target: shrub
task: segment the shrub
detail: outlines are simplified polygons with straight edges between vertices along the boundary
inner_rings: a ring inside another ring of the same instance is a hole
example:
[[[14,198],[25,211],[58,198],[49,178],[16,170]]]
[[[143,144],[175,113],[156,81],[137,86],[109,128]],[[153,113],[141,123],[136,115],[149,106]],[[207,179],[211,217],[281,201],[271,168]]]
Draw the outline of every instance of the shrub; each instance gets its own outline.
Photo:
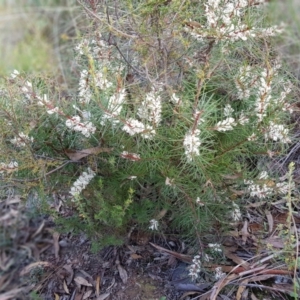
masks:
[[[292,82],[280,68],[280,61],[272,47],[272,38],[284,29],[279,26],[265,27],[262,1],[244,0],[170,1],[153,0],[145,1],[124,0],[107,4],[90,1],[82,6],[91,22],[90,30],[83,33],[75,49],[75,58],[79,73],[78,93],[67,99],[60,99],[47,78],[32,78],[14,71],[3,83],[1,95],[2,161],[1,170],[4,180],[20,183],[28,189],[40,189],[47,195],[69,189],[68,195],[64,198],[65,206],[75,208],[78,213],[76,218],[85,224],[84,228],[95,237],[114,235],[117,239],[123,237],[127,227],[135,225],[166,231],[170,228],[190,237],[201,247],[203,235],[214,233],[213,224],[226,225],[228,220],[239,221],[242,215],[239,205],[245,197],[262,198],[286,191],[286,182],[274,182],[268,178],[265,167],[258,165],[263,158],[279,155],[291,141],[286,121],[294,108],[287,97],[292,88]]]

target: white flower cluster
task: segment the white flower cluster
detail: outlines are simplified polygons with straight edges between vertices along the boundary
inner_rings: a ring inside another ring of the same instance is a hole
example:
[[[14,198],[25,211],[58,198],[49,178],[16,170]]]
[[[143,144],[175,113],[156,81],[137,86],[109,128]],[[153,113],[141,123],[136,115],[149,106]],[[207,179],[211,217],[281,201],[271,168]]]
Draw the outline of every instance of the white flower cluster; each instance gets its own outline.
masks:
[[[267,73],[269,72],[263,71],[261,74],[260,80],[260,84],[258,86],[258,92],[257,99],[255,103],[255,109],[259,122],[261,122],[266,115],[267,109],[271,101],[271,90],[272,92],[271,85],[271,80],[268,78],[271,78],[270,74]]]
[[[203,41],[203,38],[212,36],[218,40],[230,40],[228,41],[246,40],[250,37],[264,37],[273,36],[282,32],[282,28],[278,26],[274,26],[266,29],[254,28],[249,28],[249,24],[244,24],[244,11],[251,3],[246,0],[207,0],[205,6],[206,26],[204,27],[188,29],[190,35],[199,41]]]
[[[79,102],[82,103],[89,104],[90,100],[91,100],[92,94],[88,83],[89,81],[89,74],[87,70],[82,70],[80,74],[79,87],[78,92]]]
[[[18,163],[15,161],[11,161],[10,163],[6,164],[1,162],[0,165],[0,174],[2,174],[6,171],[7,172],[13,171],[17,169],[18,169]]]
[[[222,278],[227,274],[223,272],[222,271],[222,267],[217,267],[215,270],[215,279],[218,280]]]
[[[241,67],[240,67],[239,71],[235,80],[235,82],[237,90],[237,95],[239,99],[243,99],[246,100],[250,97],[251,93],[251,90],[257,79],[254,75],[253,72],[253,67],[249,66],[250,65],[246,65]]]
[[[246,116],[244,112],[241,112],[241,113],[238,120],[237,121],[240,125],[244,125],[248,123],[249,122],[249,118]]]
[[[158,230],[159,222],[157,220],[153,219],[152,220],[151,218],[150,223],[149,229],[152,230]]]
[[[30,137],[22,132],[20,132],[17,137],[15,137],[9,141],[11,142],[11,143],[17,147],[25,147],[27,142],[33,142],[33,137]]]
[[[90,46],[89,45],[89,40],[85,39],[82,39],[79,44],[78,43],[75,47],[75,51],[79,53],[80,55],[84,55],[90,52],[91,50]]]
[[[258,179],[260,182],[255,184],[253,180],[244,180],[244,183],[249,186],[247,187],[249,192],[250,192],[250,196],[255,197],[257,197],[261,199],[265,198],[275,192],[279,193],[280,194],[285,195],[290,191],[288,190],[292,190],[296,187],[294,182],[290,183],[282,180],[284,180],[288,177],[284,175],[280,182],[276,182],[276,183],[271,180],[268,180],[269,178],[268,172],[264,171],[259,174]]]
[[[19,71],[15,69],[11,74],[10,76],[13,80],[14,79],[20,75]]]
[[[180,98],[174,93],[171,95],[171,102],[176,105],[179,105],[181,102]]]
[[[251,95],[256,95],[256,100],[254,106],[254,110],[260,123],[267,114],[267,109],[271,104],[275,105],[279,107],[281,106],[283,111],[293,112],[293,107],[285,100],[287,95],[291,92],[292,88],[292,84],[288,81],[283,83],[283,90],[278,98],[272,96],[273,84],[274,86],[273,80],[277,72],[281,65],[278,61],[275,61],[271,67],[262,69],[259,74],[252,66],[245,66],[241,67],[239,72],[235,80],[237,91],[237,95],[239,99],[247,100]]]
[[[21,91],[24,93],[25,97],[29,100],[31,100],[33,96],[33,92],[32,83],[28,81],[26,81],[24,85],[24,86],[21,87]]]
[[[204,122],[204,121],[201,117],[202,112],[197,110],[193,115],[193,119],[194,123],[192,128],[187,132],[184,138],[183,145],[185,150],[185,154],[188,162],[191,162],[195,156],[199,156],[200,154],[199,148],[201,144],[201,141],[199,136],[200,134],[200,130],[198,129],[197,128],[200,123]]]
[[[276,99],[274,99],[274,103],[278,105],[282,105],[282,109],[283,111],[287,111],[290,113],[292,113],[294,111],[293,106],[286,101],[285,100],[287,96],[292,90],[293,85],[292,84],[292,83],[288,81],[284,83],[283,90],[282,92],[281,90],[280,97]]]
[[[141,122],[135,119],[131,118],[127,120],[126,121],[126,122],[122,129],[122,130],[126,132],[130,135],[132,136],[136,134],[141,134],[141,136],[147,139],[152,139],[155,134],[156,133],[152,126],[148,125],[145,125]]]
[[[113,83],[107,80],[107,74],[101,70],[99,71],[97,71],[94,78],[95,82],[95,85],[101,89],[102,90],[108,89],[109,88],[113,86]]]
[[[107,120],[111,121],[113,125],[114,124],[118,124],[120,122],[117,118],[120,114],[122,110],[123,105],[125,100],[126,95],[126,91],[125,89],[121,89],[121,91],[111,96],[109,100],[107,110],[102,117],[101,122],[100,120],[101,125],[104,125]]]
[[[208,246],[213,252],[220,252],[218,253],[222,252],[221,244],[215,243],[209,243]]]
[[[75,131],[77,131],[81,133],[86,137],[90,137],[92,133],[93,134],[94,134],[96,130],[96,128],[92,123],[87,121],[83,122],[80,122],[81,118],[79,116],[75,116],[71,118],[69,118],[66,122],[66,126],[71,129]]]
[[[189,130],[191,131],[187,132],[184,138],[183,145],[185,150],[185,154],[186,156],[188,161],[191,162],[195,156],[199,156],[200,155],[199,148],[201,144],[200,137],[199,138],[200,133],[200,130],[198,129],[193,130],[195,131]]]
[[[88,168],[86,172],[83,172],[77,180],[76,180],[71,188],[69,193],[74,197],[78,196],[86,187],[96,174],[94,171],[89,168]]]
[[[255,184],[253,180],[244,180],[244,182],[247,186],[248,184],[248,191],[250,192],[250,196],[253,197],[258,197],[259,199],[263,199],[272,194],[273,192],[273,188],[267,185],[267,183],[259,184]]]
[[[271,121],[266,129],[265,135],[265,139],[268,140],[279,141],[283,143],[290,143],[291,141],[289,137],[288,138],[289,130],[284,126],[286,125],[279,124],[275,124],[275,123]]]
[[[238,221],[240,220],[242,215],[239,207],[236,203],[233,202],[232,204],[233,208],[231,212],[231,217],[233,220],[234,221]]]
[[[147,93],[145,98],[142,102],[138,109],[137,113],[140,118],[151,123],[155,126],[158,126],[161,120],[162,105],[161,104],[161,98],[159,94],[160,90],[156,91],[153,87],[151,91],[151,92]]]
[[[229,130],[233,130],[233,127],[237,125],[234,118],[230,117],[226,118],[225,120],[221,121],[218,122],[215,127],[215,130],[222,132],[229,131]]]
[[[122,158],[127,159],[133,161],[139,161],[141,159],[139,154],[134,153],[130,153],[126,151],[123,151],[120,155]]]
[[[229,117],[231,117],[234,111],[234,110],[231,106],[230,104],[226,104],[224,108],[224,116]]]
[[[193,257],[192,263],[189,267],[189,275],[192,279],[194,282],[199,276],[200,271],[201,273],[201,262],[200,257],[201,256],[197,255]]]

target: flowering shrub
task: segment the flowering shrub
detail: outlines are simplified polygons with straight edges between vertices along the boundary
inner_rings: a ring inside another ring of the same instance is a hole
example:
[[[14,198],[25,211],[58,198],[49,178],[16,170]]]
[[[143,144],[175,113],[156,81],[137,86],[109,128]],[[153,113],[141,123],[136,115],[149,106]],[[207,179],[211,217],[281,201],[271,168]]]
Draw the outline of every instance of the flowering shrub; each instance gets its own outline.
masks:
[[[231,199],[237,199],[236,188],[243,189],[243,194],[256,199],[286,192],[283,182],[272,185],[267,184],[266,178],[261,178],[255,162],[264,157],[278,155],[292,141],[285,120],[294,109],[288,97],[294,85],[284,75],[279,60],[270,45],[270,39],[283,31],[283,26],[263,27],[264,1],[248,0],[226,0],[172,1],[165,3],[155,1],[120,1],[118,7],[95,6],[94,1],[85,1],[85,11],[96,25],[79,40],[74,49],[78,71],[78,94],[67,101],[62,101],[42,79],[29,79],[15,70],[5,82],[1,95],[1,105],[3,133],[1,153],[7,159],[2,162],[1,173],[6,176],[2,169],[15,170],[13,177],[22,176],[37,178],[39,182],[63,169],[66,175],[58,182],[70,191],[67,198],[75,206],[91,228],[101,226],[125,228],[132,221],[156,231],[170,226],[197,239],[200,246],[203,233],[210,233],[210,224],[216,221],[225,222],[224,217],[236,223],[242,218],[243,209]],[[91,152],[79,159],[70,157],[70,153],[98,147],[111,150]],[[172,217],[166,218],[159,213],[166,209]],[[78,168],[82,174],[76,181],[71,178],[78,175]],[[81,170],[82,163],[87,171]]]

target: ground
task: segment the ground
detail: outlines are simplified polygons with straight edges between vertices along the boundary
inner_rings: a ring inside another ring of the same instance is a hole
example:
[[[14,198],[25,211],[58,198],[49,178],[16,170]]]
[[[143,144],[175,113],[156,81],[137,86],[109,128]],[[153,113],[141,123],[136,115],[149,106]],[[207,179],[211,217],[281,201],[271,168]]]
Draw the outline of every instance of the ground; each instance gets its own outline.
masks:
[[[31,218],[19,195],[11,195],[1,202],[1,215],[0,220],[3,230],[0,258],[0,299],[72,299],[143,300],[210,299],[272,299],[265,296],[269,294],[274,299],[293,299],[286,296],[293,291],[292,277],[294,269],[288,269],[281,259],[276,258],[275,254],[280,252],[285,246],[285,239],[277,233],[280,226],[286,226],[288,214],[280,209],[279,204],[269,210],[264,210],[265,216],[257,212],[266,207],[262,202],[260,207],[250,203],[248,210],[254,218],[233,224],[232,231],[222,238],[222,253],[203,265],[203,271],[195,284],[187,274],[193,258],[192,249],[176,236],[166,237],[158,233],[134,230],[131,232],[127,243],[121,246],[109,246],[95,253],[91,253],[91,242],[83,233],[75,235],[71,232],[64,234],[59,233],[51,217],[45,215]],[[214,271],[216,267],[221,267],[226,276],[221,280],[214,279]],[[298,229],[300,224],[300,217],[298,213],[294,218]],[[250,207],[254,205],[256,212]],[[209,245],[205,244],[206,251]]]

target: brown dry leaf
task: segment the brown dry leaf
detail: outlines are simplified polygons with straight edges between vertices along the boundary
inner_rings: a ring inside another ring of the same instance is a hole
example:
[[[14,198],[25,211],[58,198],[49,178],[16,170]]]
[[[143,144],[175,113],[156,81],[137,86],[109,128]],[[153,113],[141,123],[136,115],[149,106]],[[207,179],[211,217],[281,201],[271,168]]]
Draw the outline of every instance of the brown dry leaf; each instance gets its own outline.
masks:
[[[93,285],[90,283],[84,278],[80,276],[77,276],[74,280],[78,285],[91,286]]]
[[[167,253],[172,255],[177,258],[183,261],[183,262],[192,263],[192,259],[193,259],[191,256],[183,254],[177,253],[179,252],[172,251],[168,249],[164,248],[153,243],[150,242],[148,243],[154,247],[159,250]]]
[[[11,208],[9,212],[8,212],[0,218],[0,221],[1,223],[9,220],[10,221],[6,223],[6,225],[10,225],[15,223],[17,220],[17,216],[19,215],[19,211],[15,210]]]
[[[225,179],[232,179],[234,180],[242,177],[242,173],[240,172],[238,173],[236,173],[232,175],[228,174],[222,174],[221,176]]]
[[[234,193],[236,196],[240,196],[245,194],[245,191],[240,190],[236,190],[232,188],[230,188],[230,191]]]
[[[250,297],[251,297],[251,300],[260,300],[252,293]]]
[[[58,294],[54,293],[55,297],[55,300],[59,300],[60,298]]]
[[[74,272],[71,264],[67,264],[63,266],[63,270],[64,268],[67,272],[68,271],[69,274],[66,279],[67,279],[67,284],[69,285],[71,282],[73,278],[74,274]]]
[[[40,267],[47,267],[51,266],[51,263],[46,261],[37,261],[39,262],[32,263],[27,266],[20,272],[20,276],[23,276],[28,273],[35,268]]]
[[[103,152],[110,152],[114,149],[112,148],[108,148],[96,147],[92,147],[94,148],[90,148],[81,150],[75,150],[69,149],[65,150],[65,154],[73,161],[78,161],[83,158],[90,155],[96,155]]]
[[[237,279],[240,276],[236,274],[232,274],[230,275],[225,277],[220,279],[220,280],[215,283],[212,289],[212,291],[209,299],[212,300],[216,300],[219,293],[225,286],[233,280]]]
[[[100,287],[101,279],[99,275],[98,275],[96,279],[96,296],[98,297],[100,293]]]
[[[91,289],[87,291],[86,291],[83,296],[83,300],[88,299],[92,293],[92,289]]]
[[[104,300],[111,295],[109,294],[111,293],[107,293],[103,294],[97,297],[96,300]]]
[[[142,258],[142,256],[135,253],[132,253],[131,256],[132,259],[138,259]]]
[[[60,247],[59,244],[59,240],[60,234],[57,232],[53,232],[52,237],[53,235],[54,251],[56,260],[57,259],[59,258],[59,251]]]
[[[63,282],[63,287],[65,292],[68,294],[70,293],[65,280]]]
[[[272,284],[272,287],[277,290],[289,294],[294,293],[294,288],[292,284]]]
[[[243,228],[242,226],[241,232],[240,232],[242,237],[243,245],[245,245],[247,241],[247,237],[249,236],[248,227],[248,222],[246,219],[244,222]]]
[[[236,300],[241,300],[242,296],[243,293],[246,288],[246,284],[247,285],[249,281],[250,280],[247,279],[243,280],[241,283],[240,281],[241,286],[240,284],[236,294]]]
[[[85,271],[81,269],[79,269],[79,272],[83,274],[83,275],[91,280],[92,283],[93,281],[93,277]]]
[[[45,224],[45,220],[43,220],[39,227],[36,231],[32,236],[32,238],[36,237],[42,230],[43,229]]]
[[[124,284],[126,284],[128,279],[128,275],[126,270],[121,266],[119,260],[116,260],[116,262],[119,274],[121,279]]]
[[[224,247],[224,252],[225,256],[233,261],[237,264],[245,268],[245,269],[249,269],[250,264],[235,254],[231,252],[229,248]]]
[[[13,196],[9,196],[6,200],[6,205],[10,205],[20,203],[21,201],[21,196],[19,195],[15,195]]]
[[[267,219],[269,227],[268,230],[269,234],[271,234],[273,230],[274,222],[273,217],[270,212],[271,211],[265,210],[265,212]]]
[[[261,275],[250,277],[248,280],[248,282],[261,281],[267,280],[276,276],[278,275],[276,274],[264,274],[266,275]]]
[[[19,289],[14,289],[5,293],[1,294],[0,296],[0,300],[4,300],[17,299],[17,295],[22,291],[23,291],[23,288],[17,288]]]

